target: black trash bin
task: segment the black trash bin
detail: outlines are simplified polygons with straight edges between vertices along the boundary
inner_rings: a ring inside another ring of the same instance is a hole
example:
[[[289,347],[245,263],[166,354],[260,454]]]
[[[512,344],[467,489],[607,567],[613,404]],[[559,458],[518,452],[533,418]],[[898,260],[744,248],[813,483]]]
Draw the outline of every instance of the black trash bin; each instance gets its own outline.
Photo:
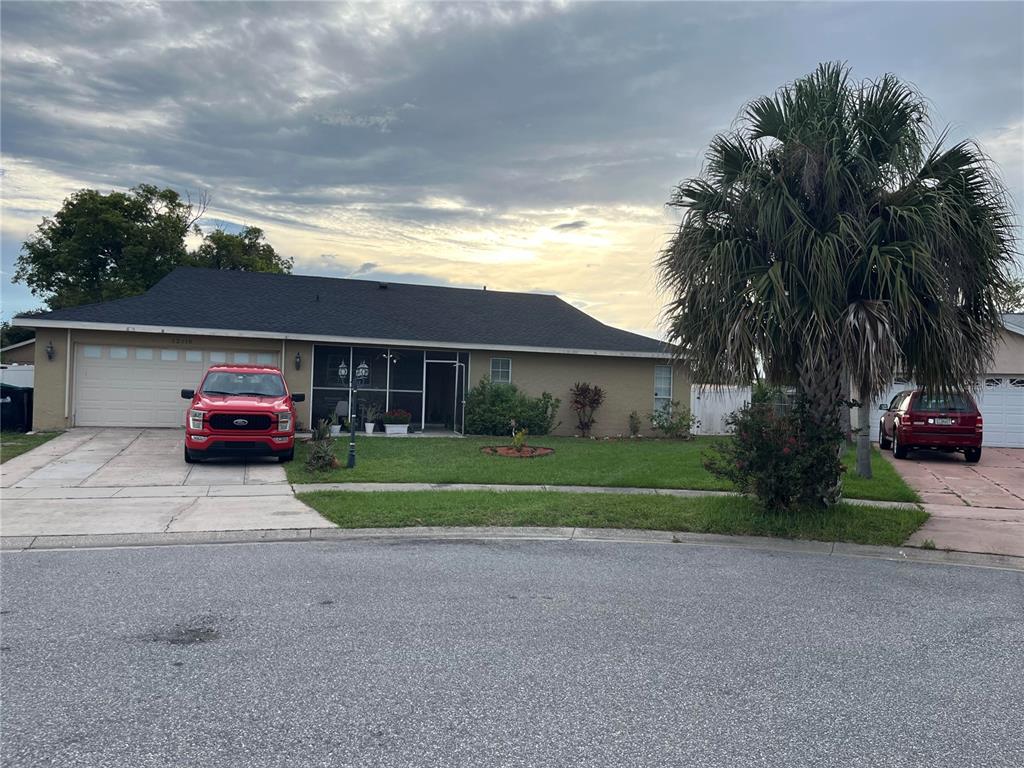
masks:
[[[0,427],[6,431],[13,431],[26,432],[32,430],[33,391],[32,387],[20,387],[8,384],[0,384]]]

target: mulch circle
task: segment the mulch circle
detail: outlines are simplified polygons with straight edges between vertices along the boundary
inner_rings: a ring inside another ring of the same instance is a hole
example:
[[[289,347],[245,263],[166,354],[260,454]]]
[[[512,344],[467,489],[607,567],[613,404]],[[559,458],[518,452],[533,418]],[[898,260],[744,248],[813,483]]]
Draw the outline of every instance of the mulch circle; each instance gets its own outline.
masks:
[[[510,446],[487,446],[480,448],[482,452],[489,455],[497,455],[515,458],[528,458],[544,456],[554,453],[554,448],[526,446],[520,452]]]

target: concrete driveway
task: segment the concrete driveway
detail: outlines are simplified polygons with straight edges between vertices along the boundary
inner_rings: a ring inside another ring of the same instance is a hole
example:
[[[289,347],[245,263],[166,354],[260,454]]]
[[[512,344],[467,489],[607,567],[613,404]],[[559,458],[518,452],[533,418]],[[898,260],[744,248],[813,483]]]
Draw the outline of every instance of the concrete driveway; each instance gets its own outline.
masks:
[[[4,502],[0,531],[3,536],[24,536],[243,530],[324,527],[332,525],[294,498],[282,466],[273,459],[220,460],[190,465],[183,461],[183,430],[169,429],[110,429],[80,428],[69,431],[34,450],[0,465],[0,493]]]
[[[1018,556],[1024,558],[1024,449],[994,448],[986,447],[979,464],[967,464],[961,455],[925,451],[911,452],[907,460],[894,460],[887,454],[904,479],[921,495],[924,506],[931,516],[928,522],[908,540],[908,544],[919,545],[927,540],[933,541],[937,548]]]

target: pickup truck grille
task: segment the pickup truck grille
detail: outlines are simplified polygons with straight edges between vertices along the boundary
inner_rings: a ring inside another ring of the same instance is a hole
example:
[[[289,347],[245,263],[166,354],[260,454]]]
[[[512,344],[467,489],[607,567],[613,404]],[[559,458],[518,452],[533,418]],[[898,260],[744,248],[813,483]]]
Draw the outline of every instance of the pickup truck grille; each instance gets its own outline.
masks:
[[[213,413],[209,418],[210,427],[215,430],[226,431],[264,431],[270,429],[272,421],[271,416],[264,414],[255,414]]]

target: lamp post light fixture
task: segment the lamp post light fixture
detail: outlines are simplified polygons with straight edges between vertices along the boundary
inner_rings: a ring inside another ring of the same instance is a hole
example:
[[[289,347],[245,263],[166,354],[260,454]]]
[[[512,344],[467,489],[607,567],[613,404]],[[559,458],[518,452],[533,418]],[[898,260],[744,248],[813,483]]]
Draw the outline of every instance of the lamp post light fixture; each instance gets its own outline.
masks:
[[[301,369],[301,364],[302,362],[301,353],[297,351],[295,356],[294,361],[295,370],[297,371]]]
[[[56,351],[52,341],[52,339],[45,348],[45,352],[48,360],[51,361],[54,359]]]
[[[347,382],[348,378],[349,370],[348,365],[343,361],[337,366],[337,375],[340,383],[343,385]]]
[[[369,377],[369,367],[365,361],[361,361],[359,365],[355,368],[351,399],[350,416],[350,438],[347,468],[351,469],[355,468],[356,463],[355,444],[355,407],[358,390],[366,385]],[[343,363],[339,368],[339,375],[344,366],[347,375],[347,368]]]

